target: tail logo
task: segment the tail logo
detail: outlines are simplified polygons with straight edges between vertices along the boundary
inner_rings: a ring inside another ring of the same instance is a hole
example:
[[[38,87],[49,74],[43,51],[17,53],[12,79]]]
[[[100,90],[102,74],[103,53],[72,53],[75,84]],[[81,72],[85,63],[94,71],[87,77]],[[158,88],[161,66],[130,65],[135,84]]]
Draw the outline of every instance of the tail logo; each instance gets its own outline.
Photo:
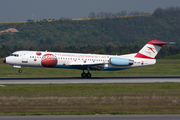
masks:
[[[155,53],[152,47],[146,47],[148,48],[153,52]]]

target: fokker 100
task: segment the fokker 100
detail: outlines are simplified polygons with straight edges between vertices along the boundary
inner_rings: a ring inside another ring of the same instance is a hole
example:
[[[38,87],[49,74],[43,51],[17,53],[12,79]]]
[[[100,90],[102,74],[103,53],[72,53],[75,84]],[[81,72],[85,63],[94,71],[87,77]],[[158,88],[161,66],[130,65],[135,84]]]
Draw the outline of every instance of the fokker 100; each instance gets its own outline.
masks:
[[[19,68],[19,73],[22,73],[21,66],[34,67],[40,67],[59,68],[63,68],[78,69],[83,70],[83,73],[81,74],[82,78],[90,78],[91,76],[90,70],[122,70],[130,68],[139,67],[141,66],[152,65],[156,63],[156,61],[155,57],[163,45],[166,45],[167,43],[163,41],[155,40],[151,40],[153,41],[150,41],[137,53],[122,55],[110,55],[90,54],[73,53],[57,52],[50,52],[44,51],[46,52],[36,51],[17,51],[13,53],[9,56],[3,59],[3,62],[7,64],[12,65],[16,68]],[[84,70],[87,70],[87,73],[84,72]]]

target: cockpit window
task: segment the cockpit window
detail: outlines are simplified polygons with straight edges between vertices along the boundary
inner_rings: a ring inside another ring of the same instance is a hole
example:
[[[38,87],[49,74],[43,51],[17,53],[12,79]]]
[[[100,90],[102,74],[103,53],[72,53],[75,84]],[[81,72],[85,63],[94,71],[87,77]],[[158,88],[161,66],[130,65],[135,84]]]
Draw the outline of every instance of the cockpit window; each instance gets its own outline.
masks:
[[[19,57],[19,54],[13,54],[9,55],[12,56]]]

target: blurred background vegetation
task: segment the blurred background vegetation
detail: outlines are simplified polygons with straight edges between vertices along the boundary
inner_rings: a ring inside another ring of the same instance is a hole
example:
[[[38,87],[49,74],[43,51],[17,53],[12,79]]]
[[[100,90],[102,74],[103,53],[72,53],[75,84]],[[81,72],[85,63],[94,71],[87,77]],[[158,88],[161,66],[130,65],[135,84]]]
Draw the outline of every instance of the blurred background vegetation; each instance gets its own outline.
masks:
[[[118,55],[130,53],[137,52],[149,41],[154,39],[161,40],[168,42],[172,41],[177,43],[176,45],[164,46],[161,51],[156,58],[161,58],[166,56],[180,54],[180,7],[169,7],[164,9],[158,8],[151,14],[135,11],[130,12],[122,11],[118,13],[109,13],[105,12],[97,13],[91,12],[88,19],[71,19],[61,18],[57,20],[46,20],[46,19],[39,21],[27,20],[26,22],[0,23],[0,56],[1,58],[6,56],[17,50],[39,50],[43,51],[46,50],[50,51],[67,52],[93,53],[102,54],[118,54]],[[19,31],[17,32],[1,32],[8,29],[13,28]]]

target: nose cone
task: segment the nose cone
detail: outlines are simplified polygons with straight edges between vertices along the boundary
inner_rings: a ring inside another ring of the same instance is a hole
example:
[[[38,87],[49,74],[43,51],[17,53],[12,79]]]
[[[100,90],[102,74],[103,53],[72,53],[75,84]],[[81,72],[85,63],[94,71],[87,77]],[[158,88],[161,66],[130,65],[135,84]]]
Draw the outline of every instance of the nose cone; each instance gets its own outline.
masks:
[[[6,59],[4,57],[3,62],[6,63]]]

